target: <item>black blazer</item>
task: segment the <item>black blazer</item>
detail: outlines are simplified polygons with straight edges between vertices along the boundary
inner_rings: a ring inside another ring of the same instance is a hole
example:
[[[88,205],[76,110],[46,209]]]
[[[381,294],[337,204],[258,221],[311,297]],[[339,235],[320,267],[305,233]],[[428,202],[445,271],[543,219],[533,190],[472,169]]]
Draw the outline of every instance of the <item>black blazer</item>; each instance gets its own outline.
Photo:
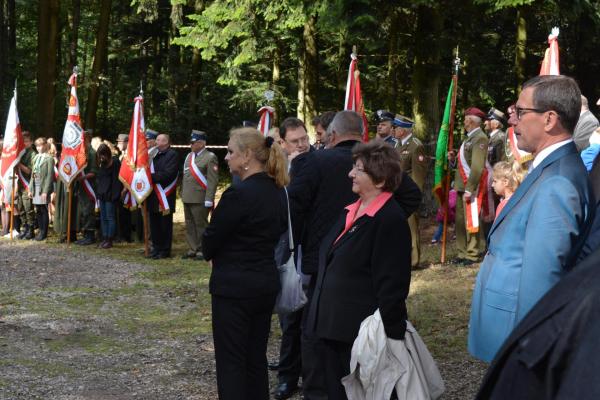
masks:
[[[280,236],[287,227],[287,213],[284,190],[276,186],[274,180],[265,173],[257,173],[230,187],[224,192],[213,214],[210,224],[204,231],[202,243],[203,254],[206,259],[214,261],[209,286],[211,294],[228,297],[247,298],[277,293],[280,287],[279,276],[274,259],[274,250]]]
[[[352,155],[352,149],[359,141],[348,140],[339,143],[333,148],[309,153],[300,157],[301,165],[292,164],[292,179],[288,189],[290,197],[294,233],[302,232],[300,242],[302,246],[302,271],[306,274],[316,274],[318,270],[318,262],[319,248],[323,238],[331,228],[344,207],[356,201],[358,197],[352,190],[351,180],[348,176],[353,164]],[[395,198],[408,216],[418,209],[421,202],[421,193],[415,182],[405,172],[400,186],[395,192]],[[303,224],[302,228],[298,228],[297,224]]]
[[[476,399],[502,399],[562,399],[595,400],[600,398],[600,381],[597,376],[600,369],[600,358],[598,354],[600,332],[600,247],[593,252],[563,278],[538,302],[518,325],[507,339],[493,361],[484,379]]]
[[[117,201],[120,197],[123,186],[119,179],[119,174],[121,163],[116,156],[112,158],[112,165],[109,167],[99,167],[96,176],[96,189],[98,200],[112,202]]]
[[[343,210],[340,217],[323,241],[319,257],[319,269],[316,287],[310,306],[307,328],[320,337],[352,344],[358,334],[361,322],[379,308],[387,336],[394,339],[403,339],[406,327],[407,312],[405,302],[409,289],[411,274],[411,234],[404,213],[396,201],[391,199],[372,217],[365,215],[356,220],[351,228],[335,243],[334,242],[344,228],[347,210]]]
[[[159,152],[153,159],[155,173],[152,174],[152,180],[154,184],[161,184],[165,188],[177,178],[179,169],[179,157],[176,151],[169,147],[168,149],[163,152]],[[148,212],[159,213],[159,205],[158,198],[153,190],[148,197]],[[176,195],[176,189],[167,198],[171,212],[175,213]]]

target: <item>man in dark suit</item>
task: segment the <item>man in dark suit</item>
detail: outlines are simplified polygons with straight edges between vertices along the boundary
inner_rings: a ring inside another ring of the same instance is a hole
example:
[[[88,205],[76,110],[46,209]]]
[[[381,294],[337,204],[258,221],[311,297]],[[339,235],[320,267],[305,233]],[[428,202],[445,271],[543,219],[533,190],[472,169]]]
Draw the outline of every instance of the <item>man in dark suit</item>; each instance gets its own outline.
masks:
[[[479,271],[474,291],[470,318],[468,347],[471,354],[487,362],[491,361],[506,338],[540,298],[564,276],[584,241],[593,217],[594,205],[586,170],[573,142],[572,135],[580,107],[580,92],[576,82],[568,76],[537,76],[524,84],[516,106],[518,122],[515,127],[519,148],[532,153],[534,157],[529,173],[496,218],[488,236],[488,251]]]
[[[573,136],[577,149],[580,152],[590,145],[589,140],[591,135],[600,124],[598,120],[589,109],[588,101],[585,96],[581,95],[581,109],[580,116],[574,131]]]
[[[302,365],[304,398],[308,400],[319,399],[326,399],[325,383],[320,356],[323,351],[318,339],[304,328],[307,316],[311,297],[314,291],[318,269],[319,250],[322,240],[332,227],[343,208],[357,199],[357,195],[352,192],[352,185],[348,174],[353,164],[351,149],[362,139],[362,120],[355,112],[343,111],[338,113],[328,128],[327,137],[328,149],[308,153],[303,167],[295,173],[288,188],[293,223],[303,223],[301,242],[302,250],[302,272],[310,276],[310,281],[307,295],[309,302],[305,307],[304,318],[302,329]],[[416,185],[408,175],[404,173],[401,185],[395,193],[395,199],[409,216],[418,208],[421,200],[421,193]]]
[[[486,374],[476,400],[512,399],[560,399],[595,400],[600,398],[600,380],[596,378],[600,367],[599,347],[600,326],[600,247],[576,266],[538,302],[516,328],[504,343]]]
[[[172,237],[173,227],[173,214],[175,211],[177,181],[179,166],[179,161],[177,152],[170,148],[170,140],[168,134],[159,134],[156,140],[158,153],[153,157],[151,172],[154,189],[148,198],[148,206],[151,238],[152,236],[153,249],[149,257],[156,259],[167,258],[171,256]]]

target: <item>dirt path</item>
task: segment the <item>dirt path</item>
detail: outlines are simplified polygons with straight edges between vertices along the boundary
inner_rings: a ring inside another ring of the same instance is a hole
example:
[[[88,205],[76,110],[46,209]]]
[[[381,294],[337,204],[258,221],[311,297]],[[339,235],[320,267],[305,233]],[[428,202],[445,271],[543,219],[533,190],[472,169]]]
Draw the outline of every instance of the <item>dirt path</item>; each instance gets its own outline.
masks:
[[[66,257],[66,247],[19,242],[11,243],[5,241],[0,243],[0,399],[124,399],[216,399],[214,358],[210,328],[210,310],[206,288],[208,270],[197,264],[177,269],[182,262],[174,259],[169,265],[139,263],[139,258],[123,261],[107,257],[97,250],[73,248]],[[447,399],[470,399],[484,370],[474,361],[448,362],[441,360],[440,366],[448,387]],[[274,336],[269,346],[269,359],[275,359],[278,351],[278,335],[274,318]],[[276,380],[275,373],[271,373],[272,388]]]

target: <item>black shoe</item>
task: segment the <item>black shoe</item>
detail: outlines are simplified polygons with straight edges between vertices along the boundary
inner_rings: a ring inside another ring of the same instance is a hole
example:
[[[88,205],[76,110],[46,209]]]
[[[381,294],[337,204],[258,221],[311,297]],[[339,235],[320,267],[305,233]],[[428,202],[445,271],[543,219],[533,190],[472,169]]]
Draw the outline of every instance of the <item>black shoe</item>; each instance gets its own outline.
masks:
[[[280,383],[275,390],[274,395],[275,399],[280,400],[282,400],[290,398],[298,389],[298,388],[297,384],[285,383]]]
[[[47,236],[40,233],[35,237],[36,238],[33,240],[37,241],[44,241],[47,237]],[[66,237],[65,240],[66,242]]]
[[[277,371],[279,368],[279,362],[277,361],[272,362],[268,363],[268,369],[272,371]]]
[[[166,253],[157,253],[151,258],[156,259],[161,259],[170,258],[170,254]]]
[[[26,240],[31,240],[35,238],[35,236],[33,228],[32,227],[27,233],[24,238]]]
[[[23,231],[16,237],[21,240],[25,239],[28,234],[29,234],[30,230],[30,226],[26,224],[22,227],[24,228]]]

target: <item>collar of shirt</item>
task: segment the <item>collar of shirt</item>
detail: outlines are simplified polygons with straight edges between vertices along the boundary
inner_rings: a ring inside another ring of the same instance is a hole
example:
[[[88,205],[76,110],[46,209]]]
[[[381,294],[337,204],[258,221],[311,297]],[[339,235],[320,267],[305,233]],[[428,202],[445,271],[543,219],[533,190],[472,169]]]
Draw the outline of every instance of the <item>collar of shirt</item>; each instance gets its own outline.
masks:
[[[500,130],[501,129],[497,129],[493,131],[490,134],[490,138],[492,138],[499,134]]]
[[[412,133],[410,134],[406,137],[402,139],[402,145],[405,145],[412,136]]]
[[[200,156],[203,152],[205,149],[206,148],[202,148],[199,152],[196,153],[196,157]]]
[[[351,227],[355,221],[363,215],[367,215],[373,217],[383,206],[392,196],[392,192],[382,192],[364,209],[360,213],[359,210],[362,203],[360,199],[344,208],[349,211],[346,216],[345,226],[343,231],[341,233],[336,239],[334,243],[338,241]]]
[[[545,148],[536,155],[532,163],[531,168],[529,172],[535,168],[547,157],[553,152],[559,148],[569,143],[573,142],[573,139],[569,139],[562,141]]]
[[[472,138],[471,137],[474,133],[476,131],[480,129],[479,127],[476,128],[468,132],[467,135],[468,138]]]

